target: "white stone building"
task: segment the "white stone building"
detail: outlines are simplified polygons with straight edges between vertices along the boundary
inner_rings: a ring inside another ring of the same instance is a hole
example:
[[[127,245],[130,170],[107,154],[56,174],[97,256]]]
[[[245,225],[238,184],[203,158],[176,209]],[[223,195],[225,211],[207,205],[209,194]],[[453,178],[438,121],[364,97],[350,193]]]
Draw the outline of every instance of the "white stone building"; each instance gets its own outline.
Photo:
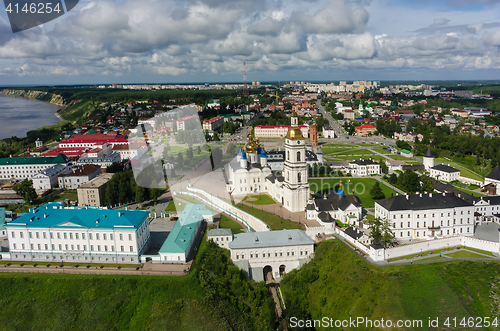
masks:
[[[288,210],[292,212],[304,211],[309,194],[309,190],[305,140],[298,125],[298,117],[295,112],[291,117],[292,125],[285,138],[285,157],[282,174],[277,176],[271,173],[271,170],[267,163],[267,152],[255,143],[251,134],[249,140],[245,148],[246,152],[238,153],[237,162],[230,163],[227,168],[228,176],[227,190],[234,195],[242,195],[266,193],[270,195],[274,200],[279,202]]]
[[[222,228],[220,229],[211,229],[207,231],[207,241],[211,240],[219,246],[219,247],[229,249],[229,244],[233,239],[233,235],[231,229],[228,229]]]
[[[423,164],[425,168],[426,171],[430,171],[431,168],[434,167],[434,157],[432,154],[429,146],[427,150],[425,155],[423,157]]]
[[[245,271],[248,277],[258,281],[266,280],[266,276],[271,276],[276,280],[280,280],[283,275],[291,270],[299,268],[313,257],[314,249],[314,241],[301,230],[281,230],[279,231],[259,232],[243,233],[234,235],[234,239],[229,243],[229,247],[232,261],[239,267]]]
[[[374,175],[378,175],[381,173],[380,168],[380,164],[370,158],[369,160],[362,160],[362,159],[349,162],[349,171],[352,175],[365,176]]]
[[[82,165],[91,164],[98,165],[102,168],[106,168],[116,162],[120,162],[121,158],[119,153],[114,152],[110,154],[110,155],[102,157],[81,157],[77,160],[75,164],[78,165]]]
[[[47,169],[57,164],[63,165],[67,167],[71,168],[72,163],[64,154],[59,154],[58,156],[52,157],[33,157],[25,158],[27,157],[11,158],[0,158],[0,179],[7,180],[11,180],[13,179],[17,180],[32,179],[33,176],[39,173],[43,170]]]
[[[394,233],[397,239],[410,240],[427,240],[437,238],[461,235],[466,236],[472,236],[474,232],[474,205],[452,194],[430,194],[408,195],[399,195],[376,201],[375,204],[375,217],[387,220],[392,223],[391,229]]]
[[[71,167],[66,165],[61,164],[57,164],[40,172],[32,177],[33,187],[37,193],[41,193],[56,187],[58,186],[58,176],[67,174],[71,171]]]
[[[434,178],[441,181],[448,182],[459,180],[460,174],[460,170],[454,168],[448,165],[440,164],[430,168],[430,177]]]
[[[77,189],[81,185],[88,182],[102,173],[100,166],[96,165],[89,164],[89,165],[78,166],[73,168],[71,172],[67,174],[58,176],[59,188],[64,189]]]
[[[148,217],[149,212],[140,210],[124,210],[120,211],[96,208],[65,207],[60,203],[50,203],[33,209],[5,225],[8,234],[10,260],[17,261],[34,261],[58,263],[64,262],[81,263],[130,263],[134,264],[139,263],[139,257],[147,248],[150,237]]]
[[[311,195],[309,199],[306,208],[306,218],[308,219],[315,220],[323,226],[330,227],[335,227],[335,220],[338,220],[343,223],[355,226],[360,226],[360,222],[362,219],[362,202],[356,195],[345,195],[341,181],[337,193],[333,190],[322,198],[313,199]]]
[[[323,138],[335,138],[336,136],[334,129],[330,126],[323,126],[322,131]]]
[[[284,138],[287,134],[291,126],[279,125],[258,125],[254,128],[255,138]],[[300,129],[303,137],[308,137],[309,127],[305,125],[300,125],[298,126]]]

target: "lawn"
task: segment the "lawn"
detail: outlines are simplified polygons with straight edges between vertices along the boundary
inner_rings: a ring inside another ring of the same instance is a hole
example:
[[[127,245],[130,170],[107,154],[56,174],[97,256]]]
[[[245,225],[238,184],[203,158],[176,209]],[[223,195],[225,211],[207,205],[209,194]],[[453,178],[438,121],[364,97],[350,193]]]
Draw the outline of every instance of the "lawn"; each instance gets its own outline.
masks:
[[[376,147],[371,149],[379,153],[384,154],[391,154],[391,152],[383,149],[382,147]]]
[[[423,259],[417,260],[420,261],[428,261],[437,260],[446,259],[446,257],[440,256],[435,256],[431,257]]]
[[[202,240],[197,257],[193,264],[191,273],[186,276],[173,277],[165,276],[93,275],[6,273],[0,273],[0,325],[2,330],[175,330],[207,330],[220,331],[231,330],[233,325],[240,325],[241,329],[252,330],[262,329],[271,330],[277,328],[273,323],[274,311],[267,293],[267,289],[261,285],[241,278],[228,259],[226,251],[208,244],[206,240]],[[202,285],[201,270],[206,270],[204,276],[224,282],[224,295],[220,295],[221,290],[213,287],[209,291]]]
[[[353,150],[343,153],[340,154],[344,155],[371,155],[375,154],[373,151],[365,149],[353,149]]]
[[[175,200],[173,199],[171,199],[165,210],[165,212],[180,212],[185,208],[186,204],[183,202],[177,201],[177,204],[175,204]]]
[[[476,158],[468,155],[461,157],[456,156],[452,155],[447,157],[448,158],[442,157],[436,158],[435,161],[437,163],[441,162],[446,164],[450,163],[454,163],[458,166],[460,166],[464,168],[469,169],[482,176],[488,175],[492,170],[490,165],[485,166],[481,165],[479,167],[476,163]],[[454,166],[456,165],[451,165]]]
[[[496,257],[492,252],[486,251],[479,249],[468,247],[466,247],[466,249],[472,251],[483,254],[493,257]]]
[[[256,205],[264,205],[275,204],[275,201],[267,195],[263,194],[264,195],[256,195],[248,197],[248,196],[244,198],[244,201]]]
[[[482,182],[484,179],[484,178],[466,168],[461,166],[455,165],[451,165],[458,170],[460,170],[460,175],[463,177],[465,177],[477,180]]]
[[[354,149],[352,148],[322,148],[322,150],[325,155],[334,153],[337,154],[350,151]]]
[[[62,201],[66,199],[72,200],[73,201],[77,201],[78,199],[77,191],[75,190],[64,190],[64,191],[58,194],[51,195],[53,196],[48,199],[51,201]]]
[[[331,156],[324,158],[328,160],[339,161],[351,161],[355,159],[358,160],[361,158],[362,159],[367,159],[371,158],[373,160],[378,161],[382,160],[386,161],[390,161],[382,156],[378,155],[374,155],[366,156],[368,155],[360,156],[351,155],[349,156],[343,156],[329,155]]]
[[[338,240],[327,240],[317,244],[314,259],[297,270],[287,273],[281,281],[280,286],[290,316],[306,316],[312,320],[320,319],[324,316],[337,320],[347,320],[362,316],[366,319],[373,320],[385,319],[394,321],[405,319],[424,321],[422,327],[407,327],[403,330],[423,330],[446,329],[445,327],[429,328],[427,323],[429,319],[439,318],[440,323],[450,316],[457,316],[457,320],[478,316],[498,316],[498,305],[495,300],[500,294],[500,264],[495,261],[453,261],[443,260],[439,263],[404,265],[397,265],[385,267],[377,267],[370,264]],[[358,329],[369,330],[378,330],[390,328],[370,328],[363,325]],[[358,328],[342,328],[346,330],[354,330]],[[471,329],[458,327],[457,330]]]
[[[361,199],[363,208],[374,208],[374,201],[370,195],[369,192],[377,181],[371,178],[351,178],[347,177],[342,179],[343,189],[346,194],[352,194],[352,189],[354,189],[356,195]],[[317,178],[309,179],[309,181],[311,192],[321,192],[323,196],[323,192],[328,192],[334,188],[337,190],[340,179]],[[386,197],[390,197],[392,192],[395,196],[396,192],[381,182],[380,185]]]
[[[451,257],[462,258],[488,258],[483,255],[482,255],[464,250],[463,250],[456,252],[447,254],[447,256]]]
[[[394,160],[407,161],[413,161],[413,159],[408,157],[405,157],[401,155],[393,154],[391,153],[390,155],[386,155],[390,158]]]
[[[186,148],[188,147],[180,146],[169,146],[168,153],[170,155],[174,154],[175,152],[175,156],[178,152],[182,152],[188,149]],[[194,154],[196,154],[196,150],[195,149]]]
[[[240,224],[224,214],[221,214],[220,222],[219,227],[222,228],[227,228],[231,229],[233,234],[247,232],[243,229],[247,229]]]
[[[301,225],[295,222],[290,221],[286,220],[267,212],[254,208],[240,204],[237,204],[236,207],[258,218],[267,224],[272,230],[293,229],[302,229]]]

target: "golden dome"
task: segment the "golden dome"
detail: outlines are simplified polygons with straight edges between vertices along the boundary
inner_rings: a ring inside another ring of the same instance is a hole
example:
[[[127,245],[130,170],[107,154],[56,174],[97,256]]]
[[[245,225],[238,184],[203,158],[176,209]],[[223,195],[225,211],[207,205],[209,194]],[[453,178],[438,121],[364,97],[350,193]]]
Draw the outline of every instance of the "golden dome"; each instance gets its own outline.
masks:
[[[253,135],[250,133],[248,137],[249,139],[248,144],[247,142],[245,149],[246,147],[246,153],[256,153],[257,151],[257,146],[253,140]]]
[[[298,117],[298,115],[296,111],[294,109],[291,116],[292,117]]]
[[[298,127],[290,127],[285,138],[295,140],[303,139],[305,137],[303,137],[301,129]]]

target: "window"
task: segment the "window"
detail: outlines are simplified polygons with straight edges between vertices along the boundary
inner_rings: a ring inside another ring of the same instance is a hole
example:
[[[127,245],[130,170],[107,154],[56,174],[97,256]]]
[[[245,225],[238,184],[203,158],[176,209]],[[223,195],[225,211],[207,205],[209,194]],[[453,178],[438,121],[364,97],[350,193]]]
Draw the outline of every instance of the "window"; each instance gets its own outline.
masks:
[[[87,250],[86,245],[83,245],[83,250],[86,251]]]
[[[402,215],[401,213],[400,218],[403,218],[403,214]]]
[[[130,252],[133,252],[133,246],[130,246]]]
[[[120,240],[123,240],[123,234],[120,234],[119,237]]]
[[[60,233],[57,233],[57,239],[62,239],[60,237]]]
[[[43,232],[43,238],[46,239],[46,232]]]
[[[24,237],[24,233],[22,232],[20,232],[20,238],[23,238]]]
[[[129,241],[133,240],[132,239],[132,234],[129,234],[128,237],[129,237]]]
[[[69,238],[72,239],[73,239],[73,234],[71,233],[69,233]]]
[[[101,251],[101,247],[99,244],[97,247],[98,252],[99,251]]]
[[[90,245],[90,250],[93,251],[94,249],[93,245]]]
[[[97,233],[95,234],[96,240],[99,240],[99,233]]]
[[[80,245],[77,245],[77,250],[80,250]]]
[[[77,239],[79,239],[79,234],[77,233],[75,233],[75,239],[79,240]]]
[[[396,219],[396,215],[393,215],[393,219]]]
[[[32,244],[30,244],[30,248],[33,250],[34,249],[34,245]]]
[[[108,246],[106,244],[104,247],[105,251],[108,251]]]
[[[276,253],[275,251],[275,257],[279,256],[278,255],[277,251]]]
[[[71,250],[74,250],[74,245],[71,245]]]
[[[110,234],[110,240],[113,240],[113,234]]]
[[[299,172],[297,175],[298,182],[300,183],[301,181],[301,175]]]
[[[89,240],[92,240],[92,233],[89,233]]]
[[[68,250],[68,244],[65,244],[65,249]]]
[[[14,238],[15,238],[15,233],[13,230],[11,233],[11,237]]]
[[[16,249],[16,243],[13,243],[13,248]]]
[[[420,215],[417,214],[417,218],[419,218]]]
[[[121,251],[124,252],[124,246],[121,246]]]
[[[67,235],[68,234],[64,233],[63,234],[64,239],[67,239]]]
[[[115,250],[113,244],[111,247],[111,251],[114,251]]]
[[[50,235],[50,239],[53,239],[53,233],[51,231]]]
[[[32,232],[29,232],[29,238],[32,238]]]
[[[43,245],[45,246],[45,250],[48,250],[48,244]]]
[[[103,234],[103,240],[107,240],[107,238],[106,234]]]
[[[419,222],[417,222],[417,228],[419,228]]]
[[[297,153],[297,161],[301,161],[301,154],[299,150]]]
[[[59,251],[60,250],[62,250],[62,246],[60,243],[58,246]]]
[[[396,223],[393,223],[393,228],[397,227],[396,226]]]
[[[403,222],[401,222],[400,226],[402,229],[403,225]]]
[[[423,222],[423,226],[425,229],[426,225],[426,222]]]
[[[258,258],[258,253],[256,253],[256,258]]]
[[[81,236],[84,241],[85,238],[85,234],[83,232]]]

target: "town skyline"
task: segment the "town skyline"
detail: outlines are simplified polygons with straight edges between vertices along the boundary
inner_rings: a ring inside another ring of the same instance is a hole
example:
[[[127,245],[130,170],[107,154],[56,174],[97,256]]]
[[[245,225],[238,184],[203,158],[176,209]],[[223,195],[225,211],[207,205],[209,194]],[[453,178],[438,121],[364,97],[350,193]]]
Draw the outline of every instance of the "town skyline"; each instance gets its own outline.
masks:
[[[248,81],[274,81],[278,75],[285,80],[323,81],[348,79],[383,80],[457,80],[497,79],[499,71],[500,21],[496,15],[500,6],[500,1],[467,0],[459,1],[350,1],[342,0],[275,3],[270,1],[246,2],[232,2],[206,0],[194,2],[143,2],[139,5],[132,1],[81,1],[70,13],[44,25],[13,34],[5,12],[0,13],[0,85],[50,85],[149,83],[242,82],[245,68]]]

